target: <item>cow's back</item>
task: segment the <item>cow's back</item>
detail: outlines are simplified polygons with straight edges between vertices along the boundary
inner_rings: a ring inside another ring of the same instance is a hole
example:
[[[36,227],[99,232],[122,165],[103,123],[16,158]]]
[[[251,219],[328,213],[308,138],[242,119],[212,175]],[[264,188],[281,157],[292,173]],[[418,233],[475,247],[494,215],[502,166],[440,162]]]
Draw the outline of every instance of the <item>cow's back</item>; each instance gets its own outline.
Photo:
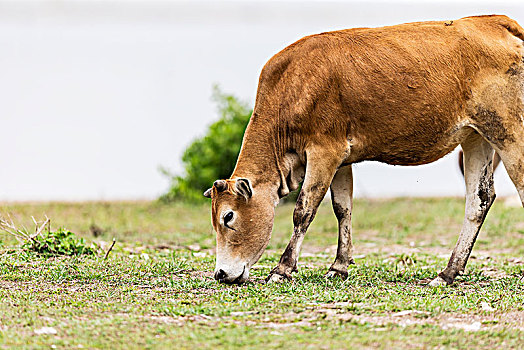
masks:
[[[342,138],[350,140],[352,149],[350,162],[373,159],[395,164],[420,164],[436,160],[454,148],[463,136],[464,130],[460,128],[469,118],[472,99],[478,87],[493,77],[503,76],[512,66],[522,70],[523,43],[514,37],[523,29],[506,16],[488,16],[484,17],[471,17],[449,22],[421,22],[381,28],[361,28],[325,33],[304,38],[275,55],[265,66],[261,75],[255,109],[258,119],[278,130],[286,139],[280,141],[295,149],[300,149],[311,143],[319,143]]]

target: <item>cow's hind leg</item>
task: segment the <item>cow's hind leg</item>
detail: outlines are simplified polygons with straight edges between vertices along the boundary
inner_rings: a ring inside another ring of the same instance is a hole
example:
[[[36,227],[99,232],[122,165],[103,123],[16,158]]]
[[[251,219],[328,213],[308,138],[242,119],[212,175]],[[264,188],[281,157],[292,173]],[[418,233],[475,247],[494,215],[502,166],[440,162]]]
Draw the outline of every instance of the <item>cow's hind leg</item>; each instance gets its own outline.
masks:
[[[351,236],[351,224],[352,202],[353,186],[352,171],[351,164],[338,169],[331,184],[331,197],[333,209],[338,221],[338,228],[339,232],[338,245],[336,257],[326,276],[327,278],[338,276],[345,279],[348,275],[347,270],[349,264],[355,264],[352,255],[353,248]]]
[[[524,136],[522,138],[520,144],[516,142],[512,143],[508,143],[504,148],[498,151],[510,178],[514,184],[519,194],[522,205],[524,208]],[[524,135],[523,131],[522,135]]]
[[[464,161],[466,189],[466,203],[464,223],[457,242],[447,266],[430,284],[432,286],[448,284],[452,283],[457,275],[463,272],[482,224],[495,198],[493,179],[493,149],[490,144],[476,133],[466,139],[462,146],[464,153]]]
[[[464,167],[463,152],[464,151],[460,150],[458,156],[458,162],[459,168],[463,176],[464,176]],[[495,172],[501,160],[500,155],[499,157],[498,153],[495,153],[493,159],[493,172]]]

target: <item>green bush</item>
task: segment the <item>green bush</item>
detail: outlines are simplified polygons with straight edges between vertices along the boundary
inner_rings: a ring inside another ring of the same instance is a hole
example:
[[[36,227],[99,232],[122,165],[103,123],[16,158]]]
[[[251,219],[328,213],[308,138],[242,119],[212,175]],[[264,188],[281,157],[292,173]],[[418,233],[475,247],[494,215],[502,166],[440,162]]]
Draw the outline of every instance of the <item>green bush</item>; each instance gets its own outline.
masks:
[[[184,175],[173,175],[165,169],[160,169],[163,173],[171,178],[170,190],[159,199],[165,201],[184,200],[199,201],[204,198],[202,193],[213,184],[214,180],[229,178],[234,168],[240,149],[244,132],[252,112],[249,106],[232,95],[225,94],[215,85],[213,93],[213,99],[217,105],[220,118],[208,127],[204,135],[191,143],[185,151],[182,157],[184,169]]]

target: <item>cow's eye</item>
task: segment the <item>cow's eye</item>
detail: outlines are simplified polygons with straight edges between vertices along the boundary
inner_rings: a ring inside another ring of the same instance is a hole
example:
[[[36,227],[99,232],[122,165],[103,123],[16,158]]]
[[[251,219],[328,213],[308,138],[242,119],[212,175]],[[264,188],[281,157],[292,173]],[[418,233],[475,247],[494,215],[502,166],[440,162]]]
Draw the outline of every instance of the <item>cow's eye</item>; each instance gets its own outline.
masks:
[[[233,218],[233,213],[234,212],[231,211],[227,212],[224,216],[224,225],[227,226],[228,226],[228,224]]]

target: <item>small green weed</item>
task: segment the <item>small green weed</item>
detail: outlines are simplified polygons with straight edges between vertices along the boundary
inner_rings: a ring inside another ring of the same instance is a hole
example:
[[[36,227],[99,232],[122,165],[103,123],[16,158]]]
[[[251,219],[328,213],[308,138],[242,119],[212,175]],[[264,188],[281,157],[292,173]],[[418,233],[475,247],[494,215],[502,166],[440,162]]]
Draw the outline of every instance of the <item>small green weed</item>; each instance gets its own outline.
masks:
[[[72,232],[61,227],[56,231],[51,231],[50,224],[50,219],[46,217],[45,223],[39,225],[33,217],[35,227],[35,234],[29,233],[27,229],[21,229],[17,228],[12,220],[7,220],[0,218],[0,229],[17,238],[21,245],[22,250],[37,253],[43,255],[57,255],[76,256],[84,254],[87,255],[95,255],[96,249],[92,246],[88,246],[83,238],[79,238]]]
[[[62,228],[61,228],[56,231],[49,231],[38,236],[22,244],[22,249],[32,251],[44,255],[62,255],[73,256],[85,254],[86,255],[93,255],[97,252],[92,246],[88,246],[83,238],[79,238],[72,232]]]

